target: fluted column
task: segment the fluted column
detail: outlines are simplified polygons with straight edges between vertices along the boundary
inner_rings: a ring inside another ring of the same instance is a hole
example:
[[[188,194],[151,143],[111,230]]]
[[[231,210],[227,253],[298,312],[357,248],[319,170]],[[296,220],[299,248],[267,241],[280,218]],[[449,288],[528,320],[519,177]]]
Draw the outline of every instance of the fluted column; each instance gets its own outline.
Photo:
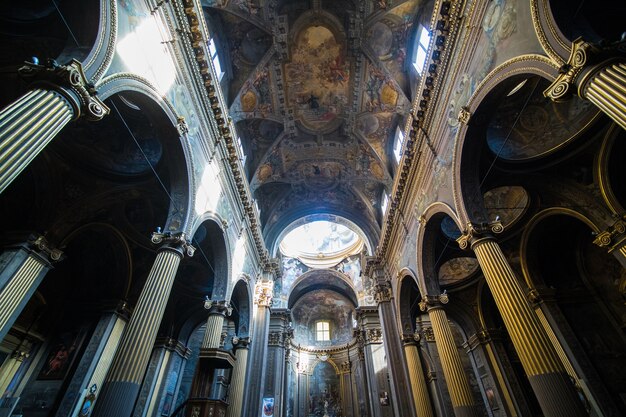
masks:
[[[230,315],[232,311],[232,308],[228,302],[224,300],[216,301],[210,300],[206,300],[203,307],[208,311],[208,315],[206,329],[201,347],[204,349],[219,348],[221,345],[222,330],[225,317]]]
[[[392,302],[393,297],[391,285],[388,280],[383,281],[379,279],[378,283],[375,287],[375,298],[378,305],[378,309],[384,340],[384,345],[388,363],[390,376],[392,403],[395,415],[407,416],[415,416],[415,411],[412,403],[411,392],[408,386],[409,378],[402,347],[400,335],[396,323],[396,316],[394,306]],[[378,271],[379,276],[382,273]]]
[[[411,386],[416,413],[418,417],[434,417],[433,411],[429,394],[419,353],[419,332],[414,335],[404,335],[403,342],[405,354]]]
[[[600,46],[589,43],[579,38],[573,42],[569,60],[560,70],[560,74],[549,88],[544,92],[545,96],[555,101],[563,100],[575,93],[582,98],[588,100],[594,104],[623,128],[626,129],[626,43],[616,44],[608,46]]]
[[[267,367],[266,356],[268,349],[268,342],[270,318],[270,307],[272,302],[274,281],[273,283],[273,274],[270,270],[263,273],[263,279],[256,285],[254,302],[255,306],[254,323],[250,356],[251,365],[247,380],[246,400],[244,406],[244,416],[253,416],[260,415],[262,404],[262,398],[265,391],[265,375]]]
[[[73,60],[66,65],[59,65],[50,59],[45,65],[27,64],[19,70],[20,75],[33,83],[33,89],[0,112],[0,194],[58,133],[66,124],[84,114],[90,120],[100,120],[110,111],[103,102],[95,96],[96,92],[86,79],[80,62]]]
[[[250,340],[249,338],[237,339],[237,344],[234,339],[233,342],[235,351],[236,363],[232,372],[229,391],[229,405],[226,412],[226,417],[241,417],[243,408],[243,404],[244,392]]]
[[[163,243],[157,254],[156,258],[122,338],[121,342],[105,381],[94,411],[93,417],[128,417],[131,413],[139,391],[141,382],[143,378],[170,293],[179,264],[185,253],[193,255],[194,248],[187,243],[185,235],[181,233],[174,235],[155,233],[152,239],[153,243]]]
[[[458,241],[461,248],[471,247],[475,254],[523,367],[544,414],[547,417],[575,417],[588,415],[566,371],[540,322],[527,301],[524,291],[496,241],[489,233],[489,229],[496,234],[502,231],[502,225],[497,222],[491,224],[479,226],[470,223]]]
[[[43,279],[48,270],[52,268],[52,263],[61,259],[62,255],[61,251],[52,247],[43,236],[32,236],[25,245],[21,245],[9,254],[10,258],[0,272],[2,287],[0,291],[0,342],[4,338],[23,309]]]
[[[9,385],[17,373],[24,360],[29,357],[30,353],[30,349],[24,346],[19,346],[16,350],[12,352],[11,357],[5,361],[0,372],[0,395],[4,395],[5,392],[9,386]]]
[[[447,295],[443,294],[439,296],[424,296],[420,304],[421,311],[427,311],[431,322],[437,349],[448,388],[452,405],[456,417],[477,417],[479,416],[471,388],[463,367],[461,360],[443,305],[447,303],[448,299]]]

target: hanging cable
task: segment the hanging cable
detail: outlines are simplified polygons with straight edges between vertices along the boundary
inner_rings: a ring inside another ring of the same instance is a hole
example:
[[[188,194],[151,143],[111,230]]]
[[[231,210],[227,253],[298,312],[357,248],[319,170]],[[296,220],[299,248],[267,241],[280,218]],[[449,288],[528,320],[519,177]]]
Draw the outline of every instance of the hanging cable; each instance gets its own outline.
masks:
[[[55,0],[51,0],[58,13],[60,17],[64,23],[69,33],[73,39],[77,47],[81,47],[76,37],[70,27],[64,16],[60,10]]]

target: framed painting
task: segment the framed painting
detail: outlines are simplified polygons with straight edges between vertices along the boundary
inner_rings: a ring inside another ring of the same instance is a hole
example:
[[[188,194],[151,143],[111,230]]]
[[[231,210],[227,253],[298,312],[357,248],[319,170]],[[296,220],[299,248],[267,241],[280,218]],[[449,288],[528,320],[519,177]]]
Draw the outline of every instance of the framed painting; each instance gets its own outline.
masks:
[[[56,337],[41,369],[38,375],[37,379],[42,380],[61,380],[65,378],[74,361],[83,342],[86,334],[84,330],[68,332],[62,333]]]

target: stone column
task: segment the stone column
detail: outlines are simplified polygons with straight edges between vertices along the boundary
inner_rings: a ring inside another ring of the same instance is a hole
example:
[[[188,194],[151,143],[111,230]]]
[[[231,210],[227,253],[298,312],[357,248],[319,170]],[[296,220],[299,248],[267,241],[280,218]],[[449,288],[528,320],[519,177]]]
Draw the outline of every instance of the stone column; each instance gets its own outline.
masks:
[[[248,360],[248,357],[250,338],[243,338],[239,339],[233,338],[233,343],[235,351],[236,363],[232,372],[229,393],[229,405],[226,413],[226,417],[241,417],[242,413],[245,387],[246,372]]]
[[[478,417],[479,415],[473,396],[473,394],[463,367],[461,360],[443,305],[448,302],[448,296],[444,294],[437,296],[424,296],[420,304],[421,311],[427,311],[431,322],[437,349],[439,354],[444,375],[449,392],[451,401],[454,411],[456,417]]]
[[[582,98],[588,100],[594,104],[623,128],[626,129],[626,42],[605,46],[594,45],[579,38],[573,42],[569,60],[560,70],[560,74],[544,93],[545,96],[555,101],[563,100],[575,93]]]
[[[219,301],[207,300],[204,303],[204,308],[208,311],[208,315],[206,328],[203,341],[201,347],[203,349],[219,348],[222,346],[221,342],[223,325],[225,317],[230,315],[232,312],[232,308],[228,302],[224,300]]]
[[[264,397],[269,397],[274,398],[274,417],[283,417],[286,415],[284,406],[285,390],[285,365],[287,350],[291,342],[292,330],[289,325],[291,318],[290,310],[282,308],[272,308],[269,329],[268,346],[266,378]]]
[[[32,236],[26,244],[10,249],[2,255],[6,262],[0,271],[0,284],[2,288],[0,292],[0,342],[4,338],[38,287],[46,273],[52,268],[52,263],[60,260],[63,255],[61,251],[52,247],[43,236]]]
[[[13,351],[10,358],[6,360],[2,367],[0,371],[0,395],[4,395],[5,392],[9,386],[9,385],[17,373],[24,360],[28,358],[30,354],[30,350],[25,347],[21,347],[17,350]]]
[[[129,313],[125,302],[121,302],[102,314],[100,319],[83,354],[66,391],[66,393],[57,409],[56,416],[64,416],[71,415],[76,408],[82,404],[83,396],[79,395],[90,388],[95,384],[96,388],[94,393],[98,395],[106,374],[109,368],[127,322]]]
[[[58,133],[68,123],[83,115],[90,120],[99,120],[109,113],[107,106],[97,97],[95,88],[88,82],[79,61],[73,60],[66,65],[59,65],[53,60],[49,60],[45,65],[27,64],[19,70],[20,75],[33,83],[33,89],[0,112],[0,192],[1,194],[12,181],[39,153]]]
[[[575,417],[588,415],[566,371],[539,320],[527,301],[524,290],[495,240],[488,232],[499,233],[504,229],[498,221],[487,225],[475,225],[470,222],[458,241],[462,250],[471,247],[475,254],[523,367],[544,414],[547,417]]]
[[[254,303],[255,309],[250,357],[251,364],[248,376],[246,395],[246,401],[244,405],[244,416],[253,416],[260,415],[262,406],[262,397],[265,390],[266,355],[268,350],[268,340],[270,317],[270,307],[272,302],[273,290],[272,271],[266,271],[261,282],[256,284]]]
[[[342,405],[343,415],[347,416],[350,415],[358,415],[353,409],[354,400],[353,395],[352,382],[353,378],[352,373],[352,363],[348,353],[347,361],[340,364],[341,391]]]
[[[375,288],[375,298],[378,305],[378,309],[384,340],[384,344],[390,376],[391,392],[391,400],[395,415],[408,417],[416,415],[413,406],[411,392],[408,387],[409,377],[403,352],[400,335],[398,330],[395,309],[392,302],[393,296],[391,285],[388,280],[381,280],[379,275],[377,279],[378,283]],[[379,269],[378,274],[383,274]]]
[[[407,365],[416,413],[420,417],[434,417],[433,411],[429,394],[419,353],[419,332],[414,335],[403,335],[403,341],[404,349],[407,360]]]
[[[155,233],[152,237],[153,244],[163,243],[157,254],[156,258],[122,338],[121,342],[105,381],[93,413],[93,417],[129,417],[131,413],[139,392],[140,386],[147,366],[160,324],[170,293],[179,264],[185,253],[189,256],[193,256],[194,248],[188,244],[184,234]]]
[[[360,307],[357,311],[357,317],[360,324],[363,340],[363,356],[365,371],[365,379],[367,383],[367,392],[363,394],[367,400],[371,417],[388,417],[395,416],[391,407],[390,403],[382,404],[381,397],[385,392],[389,393],[389,389],[387,386],[387,366],[388,362],[385,358],[385,352],[383,344],[383,335],[380,326],[380,320],[377,309]]]

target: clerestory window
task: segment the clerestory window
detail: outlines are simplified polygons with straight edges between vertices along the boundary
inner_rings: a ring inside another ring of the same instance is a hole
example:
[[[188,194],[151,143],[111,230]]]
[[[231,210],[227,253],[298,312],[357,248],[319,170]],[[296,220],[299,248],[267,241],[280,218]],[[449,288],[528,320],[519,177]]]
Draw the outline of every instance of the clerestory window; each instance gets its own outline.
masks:
[[[316,341],[330,341],[330,321],[321,320],[316,322]]]

